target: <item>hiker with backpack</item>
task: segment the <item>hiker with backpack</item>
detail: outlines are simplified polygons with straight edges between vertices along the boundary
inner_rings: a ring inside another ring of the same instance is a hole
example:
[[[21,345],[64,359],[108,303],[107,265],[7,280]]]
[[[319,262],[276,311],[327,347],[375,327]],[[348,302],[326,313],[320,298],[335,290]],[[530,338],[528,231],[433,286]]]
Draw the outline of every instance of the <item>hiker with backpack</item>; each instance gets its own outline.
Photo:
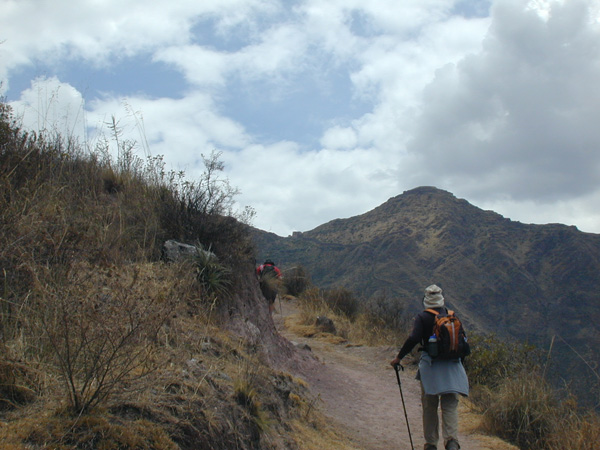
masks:
[[[441,406],[442,426],[442,435],[446,450],[458,450],[460,446],[458,440],[458,411],[459,395],[468,396],[469,392],[468,379],[461,360],[470,353],[469,345],[461,323],[454,313],[445,307],[441,288],[436,285],[430,285],[425,290],[423,301],[424,310],[415,317],[412,330],[396,357],[390,364],[397,369],[401,361],[419,342],[424,346],[418,367],[417,378],[421,383],[423,429],[425,441],[424,450],[437,450],[439,431],[438,406]]]
[[[269,310],[272,314],[274,310],[274,305],[278,292],[278,285],[281,278],[281,272],[279,268],[275,266],[275,264],[272,260],[268,259],[256,268],[256,274],[258,278],[261,291],[263,295],[269,304]]]

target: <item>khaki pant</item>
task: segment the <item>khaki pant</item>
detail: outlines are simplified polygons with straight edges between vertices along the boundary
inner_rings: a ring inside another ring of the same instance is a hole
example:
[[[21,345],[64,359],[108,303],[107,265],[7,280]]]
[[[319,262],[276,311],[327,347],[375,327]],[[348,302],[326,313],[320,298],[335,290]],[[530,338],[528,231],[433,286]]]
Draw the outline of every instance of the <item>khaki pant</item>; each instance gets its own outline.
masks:
[[[424,436],[426,443],[437,447],[439,438],[439,430],[438,403],[441,407],[442,423],[442,436],[445,444],[451,439],[458,441],[458,408],[459,398],[458,394],[453,393],[438,395],[428,395],[424,393],[423,387],[421,384],[422,396],[423,424]]]

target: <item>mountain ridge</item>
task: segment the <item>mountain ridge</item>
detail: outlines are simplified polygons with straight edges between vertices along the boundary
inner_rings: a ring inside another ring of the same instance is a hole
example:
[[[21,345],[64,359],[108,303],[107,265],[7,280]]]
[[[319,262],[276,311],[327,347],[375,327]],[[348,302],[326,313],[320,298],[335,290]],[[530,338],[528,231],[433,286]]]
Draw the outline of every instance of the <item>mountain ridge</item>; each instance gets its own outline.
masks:
[[[391,198],[381,205],[363,214],[345,219],[335,219],[306,232],[297,232],[286,238],[254,230],[253,234],[259,256],[272,258],[283,268],[302,264],[311,275],[314,283],[321,288],[344,287],[367,299],[376,296],[387,296],[405,302],[409,310],[418,311],[424,287],[433,283],[441,284],[449,306],[463,317],[471,329],[496,333],[505,337],[533,343],[542,348],[548,348],[553,337],[558,335],[585,356],[598,362],[600,345],[599,320],[589,320],[598,316],[600,282],[596,275],[600,269],[600,235],[581,232],[576,227],[559,224],[535,225],[512,221],[493,211],[485,211],[446,191],[432,187],[418,187]],[[575,372],[579,366],[579,359],[567,347],[553,350],[560,356],[559,364],[568,365],[567,372]]]

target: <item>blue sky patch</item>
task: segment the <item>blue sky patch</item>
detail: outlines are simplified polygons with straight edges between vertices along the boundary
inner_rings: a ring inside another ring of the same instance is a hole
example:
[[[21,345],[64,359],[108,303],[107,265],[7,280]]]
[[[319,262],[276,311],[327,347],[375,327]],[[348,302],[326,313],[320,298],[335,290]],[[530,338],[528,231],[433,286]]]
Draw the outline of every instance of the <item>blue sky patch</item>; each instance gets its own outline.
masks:
[[[11,77],[9,88],[6,94],[8,100],[13,101],[19,99],[22,91],[31,88],[31,81],[40,77],[57,76],[61,82],[68,83],[81,92],[87,101],[94,99],[106,92],[120,96],[128,96],[142,94],[147,97],[154,98],[168,97],[177,99],[183,95],[187,87],[186,81],[181,73],[160,62],[153,62],[148,54],[121,60],[107,68],[98,68],[81,63],[70,62],[57,67],[49,67],[41,63],[31,67],[22,68],[16,71]]]
[[[237,82],[231,83],[224,94],[222,105],[226,114],[233,119],[244,124],[246,131],[262,140],[273,142],[281,140],[291,140],[309,148],[320,148],[319,140],[326,129],[333,125],[344,125],[370,111],[373,107],[372,103],[353,98],[353,87],[346,69],[341,69],[328,71],[327,76],[302,82],[293,80],[287,84],[285,89],[275,92],[273,91],[278,88],[268,81],[250,84]],[[305,73],[300,76],[313,76]]]

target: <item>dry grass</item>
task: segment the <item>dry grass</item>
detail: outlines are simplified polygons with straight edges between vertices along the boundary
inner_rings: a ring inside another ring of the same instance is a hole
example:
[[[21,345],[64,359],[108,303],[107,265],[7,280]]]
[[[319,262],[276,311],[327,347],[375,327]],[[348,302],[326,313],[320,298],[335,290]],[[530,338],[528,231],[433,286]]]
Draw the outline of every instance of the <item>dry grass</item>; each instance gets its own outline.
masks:
[[[313,319],[311,324],[303,323],[303,319],[301,315],[294,315],[285,318],[285,325],[288,330],[299,336],[318,339],[333,344],[341,344],[349,342],[346,338],[334,334],[330,332],[321,331],[315,323]]]
[[[578,413],[567,414],[556,423],[556,427],[548,438],[546,445],[549,450],[577,449],[580,450],[593,450],[597,448],[600,441],[600,419],[597,414],[589,412],[584,414]]]
[[[319,337],[333,343],[340,343],[349,342],[360,345],[386,345],[399,342],[405,337],[408,326],[394,329],[385,325],[384,321],[366,312],[355,311],[350,317],[339,309],[335,310],[327,300],[324,293],[316,288],[305,290],[299,298],[300,314],[298,318],[294,319],[288,324],[299,335],[307,337]],[[332,320],[336,329],[335,334],[324,332],[315,324],[318,316],[326,316]]]
[[[143,378],[129,380],[99,406],[81,414],[74,414],[57,390],[48,390],[31,404],[19,406],[3,414],[2,419],[6,425],[0,428],[0,441],[14,449],[34,448],[71,449],[75,448],[124,449],[194,449],[269,448],[269,441],[281,440],[281,448],[292,448],[293,442],[303,440],[302,436],[292,434],[291,422],[304,423],[316,433],[322,427],[327,427],[326,421],[321,418],[305,383],[287,374],[273,370],[263,364],[253,350],[248,348],[245,342],[235,339],[215,325],[206,322],[199,316],[171,320],[170,328],[163,329],[154,358],[159,361],[154,370]]]
[[[228,184],[208,185],[220,167],[214,157],[206,159],[209,172],[200,184],[186,184],[178,174],[165,173],[161,158],[142,161],[133,156],[131,143],[120,149],[121,160],[114,163],[101,154],[88,155],[68,141],[26,135],[11,120],[7,106],[0,103],[0,308],[0,441],[5,449],[167,449],[353,449],[353,445],[327,423],[303,382],[266,366],[255,348],[227,333],[218,325],[231,306],[230,297],[260,294],[246,291],[241,269],[253,256],[248,234],[235,220],[220,215],[228,210],[233,192]],[[542,384],[525,377],[503,380],[513,366],[493,366],[505,352],[491,352],[479,361],[478,378],[493,380],[500,393],[484,392],[480,399],[487,429],[526,446],[550,450],[566,449],[591,450],[598,441],[600,426],[597,415],[580,412],[570,401],[558,401]],[[356,301],[342,289],[330,297],[309,288],[301,297],[302,312],[294,326],[304,334],[333,342],[375,345],[402,342],[397,315],[386,300],[370,310],[356,309]],[[167,238],[199,242],[216,253],[223,269],[201,278],[202,267],[190,263],[168,264],[159,261],[160,246]],[[315,317],[325,314],[335,322],[336,334],[316,329]],[[303,270],[298,273],[299,281],[308,279]],[[381,310],[386,318],[372,314]]]
[[[53,416],[35,420],[24,420],[11,423],[1,433],[8,448],[18,449],[29,448],[51,448],[57,450],[65,450],[75,448],[92,448],[102,450],[107,450],[121,448],[133,448],[143,450],[157,449],[174,450],[178,448],[161,426],[155,423],[143,419],[139,420],[124,421],[103,411],[99,411],[95,413],[74,418],[70,416],[62,416],[58,414]]]
[[[301,450],[362,450],[347,439],[342,433],[335,429],[324,420],[321,419],[320,423],[316,425],[307,424],[303,421],[296,420],[291,422],[292,432],[293,443]]]
[[[222,169],[214,155],[206,159],[208,173],[196,184],[185,182],[178,174],[166,173],[160,157],[142,161],[134,156],[132,143],[121,143],[119,162],[110,160],[103,151],[89,156],[70,142],[27,135],[12,122],[7,107],[0,103],[0,221],[0,326],[2,341],[0,362],[0,440],[3,449],[220,449],[297,448],[295,441],[302,441],[289,423],[305,424],[319,433],[318,413],[304,383],[265,365],[255,347],[225,332],[220,325],[234,298],[261,294],[246,290],[253,280],[253,271],[244,269],[253,256],[248,231],[232,218],[226,217],[234,190],[216,175]],[[202,261],[167,264],[159,260],[161,244],[168,238],[196,242],[218,255],[209,269]]]
[[[481,426],[482,430],[501,437],[523,448],[538,448],[550,450],[574,449],[579,450],[591,450],[597,447],[597,443],[600,436],[600,420],[596,413],[581,411],[572,397],[561,400],[547,382],[534,373],[529,375],[510,378],[500,385],[497,392],[488,392],[486,401],[480,403],[478,407],[485,406]]]

